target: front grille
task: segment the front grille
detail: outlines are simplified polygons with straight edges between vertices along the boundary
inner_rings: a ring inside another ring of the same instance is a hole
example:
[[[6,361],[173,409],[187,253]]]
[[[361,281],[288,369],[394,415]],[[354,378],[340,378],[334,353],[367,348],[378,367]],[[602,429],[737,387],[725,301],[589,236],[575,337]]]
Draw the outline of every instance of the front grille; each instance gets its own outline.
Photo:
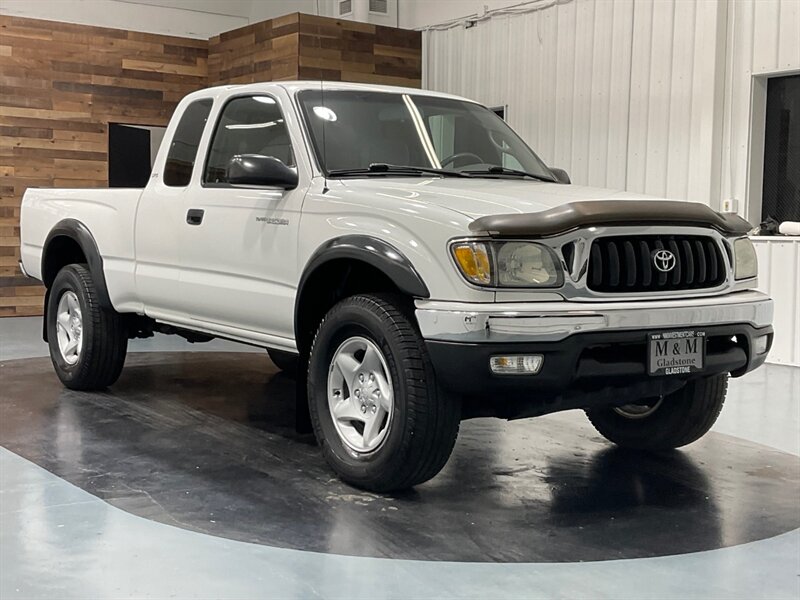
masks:
[[[594,240],[591,247],[587,281],[588,288],[594,291],[606,293],[625,293],[691,290],[717,287],[726,280],[726,266],[719,245],[710,237],[698,235],[643,235],[639,236],[625,236],[603,237]],[[675,257],[674,266],[667,272],[658,269],[654,257],[659,250],[666,250]]]

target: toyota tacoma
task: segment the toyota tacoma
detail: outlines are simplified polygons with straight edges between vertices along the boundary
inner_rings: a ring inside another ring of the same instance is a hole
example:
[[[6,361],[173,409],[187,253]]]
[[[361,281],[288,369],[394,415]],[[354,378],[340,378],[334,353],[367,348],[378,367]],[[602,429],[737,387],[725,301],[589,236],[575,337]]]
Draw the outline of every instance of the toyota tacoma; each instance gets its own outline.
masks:
[[[386,491],[411,487],[435,476],[448,460],[462,419],[483,416],[516,419],[581,408],[601,434],[618,445],[648,451],[674,448],[693,442],[709,430],[722,408],[729,376],[738,377],[764,363],[772,341],[773,302],[757,290],[757,260],[745,220],[694,202],[659,200],[632,193],[571,185],[565,171],[547,166],[502,119],[482,105],[463,98],[421,90],[338,83],[284,82],[210,88],[187,95],[180,103],[168,127],[149,180],[143,189],[28,189],[21,210],[21,269],[46,285],[44,332],[57,376],[71,390],[98,390],[114,384],[123,368],[128,340],[163,331],[198,342],[217,337],[263,347],[278,367],[294,371],[306,390],[311,424],[326,460],[343,480],[367,490]]]

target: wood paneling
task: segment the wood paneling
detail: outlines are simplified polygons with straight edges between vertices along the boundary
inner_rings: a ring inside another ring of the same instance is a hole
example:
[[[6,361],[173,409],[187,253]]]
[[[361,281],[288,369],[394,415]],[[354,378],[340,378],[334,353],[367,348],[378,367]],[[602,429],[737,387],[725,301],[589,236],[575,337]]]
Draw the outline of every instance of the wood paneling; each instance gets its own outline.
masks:
[[[209,42],[209,80],[212,84],[229,83],[248,83],[260,81],[302,79],[372,83],[421,87],[421,32],[412,31],[297,13],[233,30],[212,38]]]
[[[165,126],[178,101],[187,93],[211,85],[277,80],[314,79],[376,83],[419,87],[421,83],[421,34],[417,32],[295,13],[220,34],[207,41],[31,19],[0,16],[0,275],[0,316],[41,314],[43,289],[19,273],[19,206],[26,187],[103,187],[107,185],[108,122]]]
[[[265,81],[297,79],[298,26],[299,14],[294,13],[285,16],[242,27],[216,36],[209,40],[209,81],[213,84],[232,84]]]
[[[0,316],[41,314],[43,290],[35,281],[22,277],[18,270],[19,248],[19,208],[22,195],[26,187],[102,187],[107,185],[108,122],[165,126],[178,100],[186,94],[207,85],[207,41],[196,40],[39,20],[0,16],[0,151]]]
[[[350,21],[300,14],[298,18],[299,24],[298,78],[303,79],[319,79],[333,81],[346,81],[415,87],[421,87],[421,32],[387,27]]]

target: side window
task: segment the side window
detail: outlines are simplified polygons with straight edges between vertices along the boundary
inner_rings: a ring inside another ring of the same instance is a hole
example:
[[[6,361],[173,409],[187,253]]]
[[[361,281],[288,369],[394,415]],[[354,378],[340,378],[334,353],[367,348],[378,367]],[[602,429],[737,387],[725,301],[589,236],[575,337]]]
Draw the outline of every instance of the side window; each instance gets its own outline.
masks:
[[[289,167],[295,165],[289,134],[279,106],[276,100],[268,96],[236,97],[225,105],[215,131],[210,147],[204,178],[204,183],[219,184],[227,183],[226,170],[229,162],[234,156],[244,154],[257,154],[277,158]]]
[[[189,184],[196,158],[199,144],[205,125],[213,103],[212,99],[203,99],[194,102],[187,106],[174,133],[164,168],[163,179],[165,185],[173,187],[183,187]]]

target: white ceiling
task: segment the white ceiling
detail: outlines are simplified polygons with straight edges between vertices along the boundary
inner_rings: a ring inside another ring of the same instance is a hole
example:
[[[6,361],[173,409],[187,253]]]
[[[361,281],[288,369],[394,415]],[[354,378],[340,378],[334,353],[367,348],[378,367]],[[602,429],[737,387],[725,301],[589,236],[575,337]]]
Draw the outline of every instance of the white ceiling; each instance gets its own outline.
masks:
[[[129,4],[143,4],[210,14],[243,18],[253,22],[276,17],[295,12],[302,12],[314,14],[327,14],[333,8],[331,0],[115,0]]]
[[[248,18],[252,8],[253,0],[116,0],[119,2],[130,4],[142,4],[203,12],[214,14],[243,17]]]

